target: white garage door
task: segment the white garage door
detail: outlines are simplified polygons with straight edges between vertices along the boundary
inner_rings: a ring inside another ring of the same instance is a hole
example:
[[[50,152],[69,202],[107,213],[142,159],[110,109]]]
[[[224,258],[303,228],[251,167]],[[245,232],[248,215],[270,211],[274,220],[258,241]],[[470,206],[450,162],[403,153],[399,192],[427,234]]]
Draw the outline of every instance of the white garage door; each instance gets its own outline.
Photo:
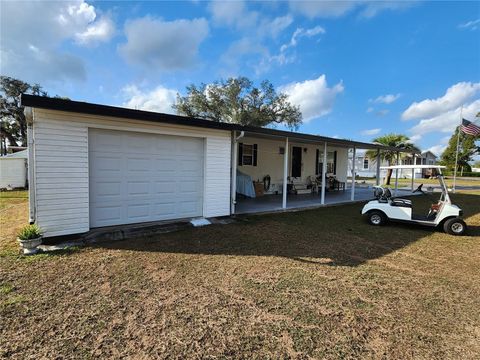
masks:
[[[90,203],[90,226],[95,227],[200,216],[202,215],[203,195],[204,143],[203,139],[186,137],[148,134],[141,133],[91,129],[89,135]]]

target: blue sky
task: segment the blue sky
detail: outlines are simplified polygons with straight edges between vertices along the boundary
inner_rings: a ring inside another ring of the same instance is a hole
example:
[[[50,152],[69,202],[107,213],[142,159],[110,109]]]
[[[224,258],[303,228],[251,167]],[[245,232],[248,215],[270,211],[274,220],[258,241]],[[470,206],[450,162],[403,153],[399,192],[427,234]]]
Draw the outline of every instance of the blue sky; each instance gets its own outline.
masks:
[[[279,90],[288,93],[292,102],[299,105],[304,116],[304,123],[299,130],[303,132],[367,141],[384,133],[397,132],[408,134],[421,148],[440,153],[458,122],[462,105],[464,117],[472,119],[480,109],[480,2],[365,1],[321,2],[255,1],[205,2],[201,1],[169,2],[107,2],[74,0],[58,2],[1,2],[1,73],[31,82],[38,82],[52,95],[56,94],[77,100],[172,113],[171,106],[177,92],[183,93],[190,83],[208,83],[231,76],[246,76],[258,83],[264,79],[270,80]]]

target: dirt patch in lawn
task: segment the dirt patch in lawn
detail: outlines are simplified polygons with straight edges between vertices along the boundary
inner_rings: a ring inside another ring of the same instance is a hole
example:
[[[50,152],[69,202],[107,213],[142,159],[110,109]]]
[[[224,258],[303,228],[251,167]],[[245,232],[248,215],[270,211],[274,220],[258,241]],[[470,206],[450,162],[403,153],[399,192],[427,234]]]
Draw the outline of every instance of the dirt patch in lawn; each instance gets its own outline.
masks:
[[[480,231],[480,196],[472,194],[456,194],[453,201],[463,207],[471,230],[469,236],[455,237],[423,228],[393,225],[380,228],[369,227],[359,216],[360,204],[281,214],[244,217],[234,224],[210,226],[151,237],[106,244],[49,255],[26,257],[11,254],[0,258],[0,356],[12,358],[97,358],[101,357],[174,358],[440,358],[474,359],[480,357]],[[429,201],[422,199],[416,205],[425,207]],[[12,239],[2,238],[2,247]],[[15,216],[9,215],[14,226]]]

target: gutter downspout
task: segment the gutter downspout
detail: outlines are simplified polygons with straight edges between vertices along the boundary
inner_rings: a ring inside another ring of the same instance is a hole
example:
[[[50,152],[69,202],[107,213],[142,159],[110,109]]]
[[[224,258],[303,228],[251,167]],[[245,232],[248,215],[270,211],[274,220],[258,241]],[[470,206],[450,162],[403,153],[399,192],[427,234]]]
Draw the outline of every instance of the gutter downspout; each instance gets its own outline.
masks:
[[[236,135],[236,131],[232,131],[232,152],[231,165],[231,198],[230,211],[231,215],[235,215],[236,195],[237,161],[238,153],[238,149],[237,144],[238,140],[239,140],[245,136],[244,131],[241,131],[238,137]]]
[[[28,178],[29,200],[29,223],[32,224],[36,222],[36,190],[35,175],[34,146],[33,118],[33,111],[31,107],[25,107],[24,112],[26,120],[27,126],[27,135],[28,157]]]

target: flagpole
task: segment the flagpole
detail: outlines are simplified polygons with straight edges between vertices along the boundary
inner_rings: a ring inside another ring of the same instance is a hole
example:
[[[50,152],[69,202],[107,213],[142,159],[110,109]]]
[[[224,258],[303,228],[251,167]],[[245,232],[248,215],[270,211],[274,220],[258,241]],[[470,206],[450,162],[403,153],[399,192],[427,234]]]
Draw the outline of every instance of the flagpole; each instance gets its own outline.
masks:
[[[457,142],[456,151],[455,166],[454,170],[453,189],[454,194],[456,190],[456,178],[457,174],[458,160],[459,144],[461,128],[463,117],[463,106],[462,104],[460,115],[460,124],[457,131]]]

